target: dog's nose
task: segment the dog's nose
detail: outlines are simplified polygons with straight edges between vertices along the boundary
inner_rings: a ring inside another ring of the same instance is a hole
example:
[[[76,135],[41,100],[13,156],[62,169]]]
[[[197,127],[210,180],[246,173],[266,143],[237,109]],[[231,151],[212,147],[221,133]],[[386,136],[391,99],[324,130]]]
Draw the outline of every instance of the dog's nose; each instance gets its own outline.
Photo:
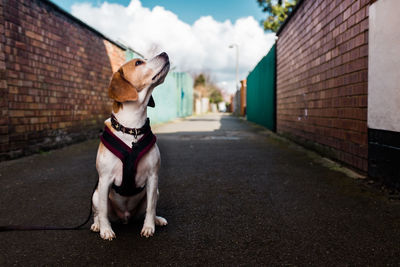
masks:
[[[163,52],[158,56],[165,58],[166,59],[168,59],[168,57],[167,53]]]

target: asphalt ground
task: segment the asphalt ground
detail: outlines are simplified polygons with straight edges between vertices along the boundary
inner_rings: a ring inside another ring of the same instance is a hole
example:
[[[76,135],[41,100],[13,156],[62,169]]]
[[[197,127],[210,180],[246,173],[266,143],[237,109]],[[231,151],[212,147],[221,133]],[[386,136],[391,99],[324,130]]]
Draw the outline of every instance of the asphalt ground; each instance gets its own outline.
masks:
[[[158,204],[157,213],[167,219],[169,224],[165,227],[156,227],[156,235],[147,239],[139,236],[143,221],[137,221],[127,225],[113,225],[117,238],[111,242],[102,240],[97,233],[89,232],[90,223],[80,230],[0,232],[0,266],[158,266],[162,265],[191,266],[400,266],[400,201],[391,199],[364,180],[350,178],[339,168],[328,168],[322,159],[291,143],[279,138],[265,130],[232,116],[212,114],[188,119],[155,127],[162,158],[159,182],[160,198]],[[95,158],[99,140],[96,139],[40,154],[0,163],[0,225],[14,224],[72,226],[80,224],[88,215],[92,190],[96,182]]]

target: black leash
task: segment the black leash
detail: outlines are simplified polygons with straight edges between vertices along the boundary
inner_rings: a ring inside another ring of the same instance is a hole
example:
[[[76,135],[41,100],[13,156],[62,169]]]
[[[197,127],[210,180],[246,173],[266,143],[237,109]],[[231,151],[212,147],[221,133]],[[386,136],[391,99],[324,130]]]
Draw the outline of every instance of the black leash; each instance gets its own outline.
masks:
[[[13,231],[26,231],[47,230],[78,230],[82,227],[88,223],[91,218],[92,214],[92,204],[90,200],[90,210],[89,214],[87,218],[84,222],[77,226],[69,227],[46,226],[32,226],[16,225],[0,226],[0,232]],[[95,191],[98,185],[98,181],[97,181],[92,193],[92,196]]]

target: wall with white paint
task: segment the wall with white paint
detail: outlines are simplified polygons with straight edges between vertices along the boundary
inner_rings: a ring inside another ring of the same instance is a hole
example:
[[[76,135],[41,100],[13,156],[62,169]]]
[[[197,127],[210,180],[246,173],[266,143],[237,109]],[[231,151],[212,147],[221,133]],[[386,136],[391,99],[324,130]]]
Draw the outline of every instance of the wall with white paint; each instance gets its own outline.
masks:
[[[369,6],[369,60],[368,83],[368,126],[369,128],[386,130],[400,132],[400,13],[400,0],[380,0]]]

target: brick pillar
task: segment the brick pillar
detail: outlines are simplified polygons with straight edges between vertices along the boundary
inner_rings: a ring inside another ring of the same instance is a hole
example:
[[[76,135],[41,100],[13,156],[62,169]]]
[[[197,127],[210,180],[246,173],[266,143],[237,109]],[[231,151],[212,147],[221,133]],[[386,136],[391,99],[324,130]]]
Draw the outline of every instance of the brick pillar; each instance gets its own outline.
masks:
[[[3,0],[0,0],[0,107],[1,111],[0,118],[0,159],[3,157],[3,153],[8,150],[8,145],[9,141],[8,134],[8,95],[6,77],[5,51],[5,45],[4,47],[5,40],[5,36],[4,17]]]

